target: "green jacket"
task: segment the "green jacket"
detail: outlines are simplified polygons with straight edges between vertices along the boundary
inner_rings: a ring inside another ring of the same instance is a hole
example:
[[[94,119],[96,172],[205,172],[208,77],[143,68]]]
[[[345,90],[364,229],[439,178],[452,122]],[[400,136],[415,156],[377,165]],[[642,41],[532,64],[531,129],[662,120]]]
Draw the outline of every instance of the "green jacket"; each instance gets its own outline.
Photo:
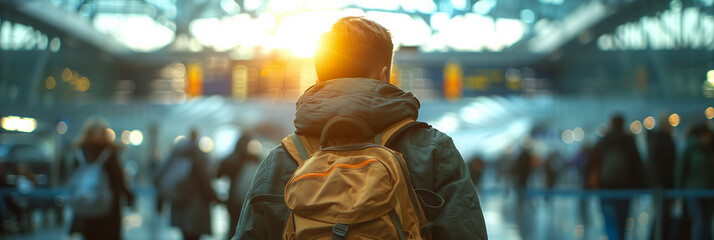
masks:
[[[711,169],[714,169],[714,151],[701,146],[697,140],[698,139],[688,139],[688,145],[685,149],[679,168],[680,183],[680,187],[686,189],[714,189],[714,174],[711,174]]]
[[[487,239],[485,224],[478,196],[462,158],[449,136],[431,127],[427,128],[412,128],[401,134],[389,147],[403,154],[408,166],[415,189],[427,189],[437,193],[446,201],[441,208],[424,208],[427,218],[433,226],[431,230],[433,239],[461,239],[468,240]],[[297,110],[294,122],[296,133],[315,136],[319,136],[323,126],[332,117],[342,114],[353,114],[362,117],[378,133],[393,123],[408,117],[417,119],[420,103],[414,96],[388,83],[370,79],[344,78],[315,84],[304,93],[297,102]],[[282,145],[273,149],[267,158],[261,162],[244,205],[234,239],[281,239],[288,211],[283,198],[285,185],[297,167],[297,163],[293,160]]]

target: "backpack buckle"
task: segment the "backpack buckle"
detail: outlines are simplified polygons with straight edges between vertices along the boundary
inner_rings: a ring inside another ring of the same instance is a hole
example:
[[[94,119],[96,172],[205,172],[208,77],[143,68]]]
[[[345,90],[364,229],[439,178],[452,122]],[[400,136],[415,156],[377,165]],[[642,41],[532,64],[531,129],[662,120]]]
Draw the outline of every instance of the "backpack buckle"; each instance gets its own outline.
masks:
[[[334,235],[342,237],[345,237],[349,229],[349,226],[344,224],[336,223],[335,223],[332,228],[332,231]]]

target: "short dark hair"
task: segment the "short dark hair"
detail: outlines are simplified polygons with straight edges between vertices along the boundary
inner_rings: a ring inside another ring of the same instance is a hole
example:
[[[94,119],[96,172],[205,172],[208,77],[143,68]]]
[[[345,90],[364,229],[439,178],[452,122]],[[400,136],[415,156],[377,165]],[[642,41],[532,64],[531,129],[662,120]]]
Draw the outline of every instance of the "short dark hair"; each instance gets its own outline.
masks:
[[[337,78],[358,77],[367,77],[377,68],[384,66],[391,66],[393,51],[392,37],[390,33],[387,29],[373,21],[360,17],[343,17],[333,24],[330,31],[323,34],[320,38],[319,44],[315,54],[315,65],[316,73],[319,82],[325,81]]]
[[[611,121],[611,129],[613,129],[615,131],[619,131],[623,129],[624,125],[624,118],[623,114],[619,113],[616,113],[612,116]]]

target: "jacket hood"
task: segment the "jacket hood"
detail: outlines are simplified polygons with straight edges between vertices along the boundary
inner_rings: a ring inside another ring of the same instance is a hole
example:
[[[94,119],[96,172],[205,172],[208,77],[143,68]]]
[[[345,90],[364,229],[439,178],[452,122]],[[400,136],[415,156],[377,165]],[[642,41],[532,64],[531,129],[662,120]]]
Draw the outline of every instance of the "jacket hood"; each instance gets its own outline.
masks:
[[[420,104],[416,97],[410,92],[406,92],[389,83],[373,79],[357,78],[340,78],[318,83],[307,89],[298,100],[296,106],[296,113],[294,124],[297,134],[319,136],[325,124],[333,117],[344,114],[352,114],[360,117],[376,132],[380,132],[398,121],[408,117],[417,120]]]

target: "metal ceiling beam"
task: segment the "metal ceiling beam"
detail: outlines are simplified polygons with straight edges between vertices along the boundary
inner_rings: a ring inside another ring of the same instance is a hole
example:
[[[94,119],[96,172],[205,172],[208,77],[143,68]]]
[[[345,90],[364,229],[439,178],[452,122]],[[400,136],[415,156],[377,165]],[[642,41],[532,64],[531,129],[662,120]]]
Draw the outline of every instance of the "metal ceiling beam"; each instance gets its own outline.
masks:
[[[559,49],[568,49],[579,45],[578,36],[583,33],[586,33],[592,37],[591,43],[598,39],[597,38],[603,34],[613,32],[619,26],[625,23],[639,20],[643,16],[653,15],[665,10],[669,7],[669,1],[665,0],[634,0],[628,3],[614,5],[612,4],[607,6],[605,14],[600,17],[598,21],[593,22],[582,28],[571,32],[567,37],[561,35],[557,45],[553,45],[542,53],[549,54]],[[538,39],[535,38],[530,41],[532,42],[543,39]],[[595,11],[592,9],[586,9],[589,11]]]
[[[589,34],[593,35],[595,39],[603,34],[613,32],[619,26],[628,22],[636,21],[645,16],[654,15],[669,8],[670,1],[666,0],[635,0],[617,9],[618,11],[610,15],[592,26],[588,30]]]
[[[108,36],[96,30],[92,25],[90,20],[54,7],[48,7],[45,3],[38,1],[18,1],[9,3],[9,9],[13,10],[18,13],[41,22],[46,25],[72,37],[95,46],[107,52],[118,56],[125,55],[132,53],[130,49]]]
[[[599,22],[618,11],[615,4],[606,4],[598,1],[594,1],[588,4],[584,4],[559,22],[551,24],[547,29],[536,33],[536,35],[527,42],[527,47],[530,52],[543,55],[549,54],[554,51],[561,48],[562,46],[576,38],[579,34],[595,25]]]

